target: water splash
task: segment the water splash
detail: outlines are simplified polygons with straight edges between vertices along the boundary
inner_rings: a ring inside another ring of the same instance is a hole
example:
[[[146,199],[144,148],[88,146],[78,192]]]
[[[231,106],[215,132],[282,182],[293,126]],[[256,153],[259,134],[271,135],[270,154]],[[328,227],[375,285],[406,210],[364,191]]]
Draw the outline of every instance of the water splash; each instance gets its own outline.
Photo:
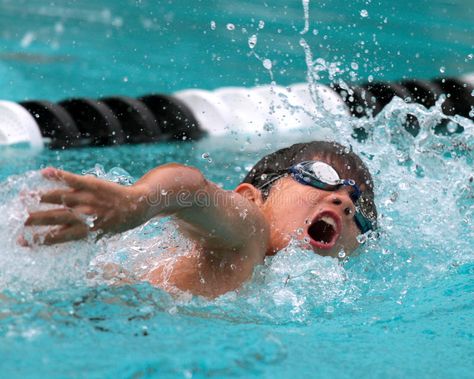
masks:
[[[472,171],[474,144],[474,123],[460,116],[447,116],[442,113],[442,99],[429,109],[395,98],[374,118],[361,118],[327,116],[325,127],[331,131],[331,139],[349,146],[367,162],[375,180],[380,229],[378,238],[368,238],[355,257],[341,257],[341,261],[317,256],[293,244],[256,269],[253,279],[237,292],[231,292],[211,301],[186,295],[173,299],[160,290],[140,285],[140,279],[162,259],[177,259],[173,252],[189,252],[186,243],[169,219],[156,220],[121,235],[101,240],[98,244],[88,241],[35,249],[34,253],[16,244],[16,237],[21,231],[27,207],[37,206],[38,197],[18,195],[33,188],[49,189],[57,185],[46,181],[36,172],[9,178],[0,191],[2,214],[9,216],[1,220],[1,237],[6,247],[0,255],[0,292],[31,293],[39,291],[72,291],[72,287],[92,292],[97,286],[129,283],[132,289],[111,290],[128,296],[136,290],[151,294],[165,302],[153,312],[166,312],[223,319],[240,322],[275,323],[308,323],[316,317],[331,317],[347,311],[358,312],[372,307],[374,298],[389,304],[403,304],[412,292],[431,285],[458,268],[473,263],[474,181]],[[201,142],[196,151],[206,151],[217,163],[232,156],[238,157],[235,175],[240,175],[255,162],[248,154],[255,151],[259,158],[269,142],[262,137],[249,144],[244,152],[238,151],[238,147],[228,144],[224,156],[216,148],[221,144]],[[93,169],[83,172],[127,185],[135,180],[126,172],[118,168],[107,172],[97,164]],[[278,140],[272,140],[272,150],[291,143],[314,138],[315,134],[275,131]],[[462,132],[438,134],[438,126],[447,120],[461,126]],[[353,129],[365,129],[366,139],[358,141],[352,137]],[[407,127],[407,119],[416,117],[418,128],[416,134]],[[220,175],[228,177],[230,165]]]
[[[4,244],[4,248],[0,254],[0,292],[7,290],[11,292],[22,292],[26,294],[36,291],[65,286],[83,285],[91,256],[94,251],[93,241],[78,242],[50,247],[41,246],[23,247],[17,242],[21,235],[28,239],[28,233],[42,233],[45,227],[35,227],[26,232],[23,224],[28,216],[28,211],[43,210],[51,208],[39,203],[39,192],[63,187],[58,184],[47,181],[37,172],[29,172],[22,175],[9,177],[0,190],[0,197],[3,201],[0,205],[0,214],[9,216],[0,218],[0,237]]]
[[[309,0],[302,0],[302,4],[304,12],[304,27],[302,31],[300,31],[300,34],[304,35],[305,34],[308,32],[309,28]]]

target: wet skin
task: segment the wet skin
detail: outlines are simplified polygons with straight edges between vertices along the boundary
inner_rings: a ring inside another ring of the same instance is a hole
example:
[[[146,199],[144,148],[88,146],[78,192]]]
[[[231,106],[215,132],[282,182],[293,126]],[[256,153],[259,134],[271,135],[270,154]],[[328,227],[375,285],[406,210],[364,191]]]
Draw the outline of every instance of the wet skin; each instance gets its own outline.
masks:
[[[336,257],[342,249],[347,256],[359,246],[356,237],[361,233],[354,220],[355,206],[349,195],[349,187],[342,187],[336,191],[326,191],[301,184],[289,177],[285,177],[275,183],[268,198],[260,207],[270,225],[270,234],[271,248],[268,254],[273,254],[287,246],[292,237],[302,241],[304,247],[314,250],[319,255]],[[318,244],[309,232],[310,225],[320,217],[332,218],[337,226],[333,244]]]
[[[167,164],[159,167],[149,172],[132,186],[126,187],[89,176],[82,176],[50,168],[42,172],[47,178],[65,183],[69,188],[50,191],[42,195],[42,202],[59,205],[58,209],[31,213],[25,226],[48,225],[52,227],[42,240],[37,235],[35,239],[49,245],[87,237],[91,231],[102,234],[119,233],[142,224],[155,216],[174,216],[182,233],[195,243],[192,251],[176,259],[164,260],[142,278],[171,292],[184,291],[208,297],[213,297],[238,288],[251,277],[255,266],[263,263],[265,256],[274,254],[288,245],[292,237],[302,241],[303,246],[314,250],[317,254],[335,256],[342,250],[348,255],[359,246],[356,237],[360,233],[354,221],[354,207],[346,187],[333,192],[320,190],[297,182],[290,177],[280,178],[273,186],[267,199],[262,198],[260,190],[247,183],[240,184],[234,191],[226,191],[206,180],[198,170],[178,164]],[[207,206],[192,203],[184,206],[175,194],[184,189],[194,196],[199,191],[216,200]],[[84,215],[95,215],[94,227],[85,226],[83,219]],[[168,201],[149,202],[165,193]]]

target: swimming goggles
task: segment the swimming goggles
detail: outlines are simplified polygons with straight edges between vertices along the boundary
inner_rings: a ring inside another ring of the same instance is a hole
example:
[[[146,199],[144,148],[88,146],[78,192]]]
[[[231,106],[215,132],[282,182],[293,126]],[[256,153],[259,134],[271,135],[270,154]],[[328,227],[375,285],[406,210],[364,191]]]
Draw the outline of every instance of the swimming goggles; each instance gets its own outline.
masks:
[[[349,194],[350,197],[356,207],[354,218],[357,225],[363,234],[375,228],[373,217],[369,217],[369,213],[373,213],[368,211],[369,201],[362,196],[362,192],[359,187],[353,179],[341,179],[335,169],[328,164],[320,161],[305,161],[294,165],[284,171],[289,174],[298,182],[302,184],[311,186],[315,188],[327,191],[334,191],[343,186],[347,186],[352,188]],[[272,182],[284,176],[280,175],[259,187],[262,189]]]

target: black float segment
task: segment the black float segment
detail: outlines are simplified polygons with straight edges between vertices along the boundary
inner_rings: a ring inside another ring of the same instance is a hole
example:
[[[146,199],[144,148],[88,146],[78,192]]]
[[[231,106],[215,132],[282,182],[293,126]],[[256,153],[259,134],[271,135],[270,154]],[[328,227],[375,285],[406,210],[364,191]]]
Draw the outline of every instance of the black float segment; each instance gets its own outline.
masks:
[[[363,84],[359,87],[343,88],[339,85],[333,85],[333,89],[340,95],[348,107],[352,115],[359,118],[364,116],[377,115],[396,95],[407,102],[421,104],[428,108],[432,107],[442,94],[446,96],[442,106],[443,113],[447,115],[459,115],[474,120],[471,112],[474,107],[474,87],[467,83],[462,83],[454,78],[444,78],[431,81],[415,80],[406,80],[399,83],[389,83],[379,82]],[[420,128],[417,118],[409,113],[405,125],[406,130],[413,135],[417,135]],[[450,121],[445,119],[435,128],[435,132],[441,134],[453,134],[447,127]],[[362,140],[366,138],[366,131],[362,129],[355,129],[353,137]],[[454,133],[464,130],[459,124]]]
[[[349,89],[344,88],[338,84],[332,84],[331,86],[341,97],[349,108],[352,114],[357,117],[362,117],[377,114],[382,108],[380,104],[378,103],[376,98],[371,92],[366,89],[362,87],[352,87],[348,90]]]
[[[408,90],[411,96],[411,102],[413,102],[421,104],[428,108],[433,106],[439,98],[442,92],[440,88],[434,83],[415,79],[416,80],[407,80],[402,82],[401,86]]]
[[[171,96],[154,94],[143,96],[140,100],[123,96],[108,97],[98,100],[79,98],[66,99],[57,104],[46,101],[27,101],[20,103],[36,120],[43,136],[50,139],[48,146],[52,149],[87,146],[101,146],[155,142],[173,139],[185,141],[197,140],[206,134],[201,129],[191,109],[181,101]]]
[[[373,83],[368,83],[363,86],[366,90],[370,92],[375,98],[378,104],[377,108],[378,112],[393,99],[394,96],[398,96],[405,101],[408,101],[411,97],[410,91],[404,87],[400,85],[395,83],[390,83],[377,82]]]
[[[126,143],[139,143],[156,142],[162,139],[161,133],[162,134],[154,115],[142,101],[124,96],[119,96],[115,97],[109,97],[101,99],[113,112],[116,117],[119,121],[125,136]]]
[[[64,108],[57,104],[47,101],[26,101],[19,104],[29,111],[35,119],[43,136],[51,139],[49,146],[54,149],[59,149],[82,146],[81,134],[74,120],[68,112]]]
[[[201,130],[197,121],[191,110],[180,100],[171,96],[159,94],[143,95],[139,100],[143,102],[153,114],[160,128],[164,138],[178,140],[198,140],[206,134]]]
[[[454,78],[441,78],[436,80],[433,82],[441,87],[442,91],[447,97],[448,102],[445,102],[442,107],[445,114],[450,115],[458,114],[464,117],[474,119],[474,117],[468,115],[474,107],[474,95],[473,97],[474,86],[461,82]]]
[[[74,99],[67,99],[59,103],[71,116],[75,121],[78,128],[81,134],[81,138],[89,145],[96,146],[102,146],[123,144],[125,141],[125,135],[119,121],[111,109],[104,103],[90,99],[82,98],[76,98]]]
[[[338,93],[348,106],[351,113],[357,117],[363,117],[371,114],[375,115],[381,111],[385,105],[389,103],[395,95],[407,101],[421,104],[428,108],[433,106],[442,94],[446,95],[446,99],[443,104],[442,109],[446,115],[452,115],[457,114],[467,118],[474,119],[473,117],[469,115],[474,105],[474,97],[472,96],[473,86],[453,78],[444,78],[431,81],[415,80],[406,80],[400,83],[386,83],[382,82],[366,83],[359,86],[344,89],[339,85],[333,85],[334,90]]]

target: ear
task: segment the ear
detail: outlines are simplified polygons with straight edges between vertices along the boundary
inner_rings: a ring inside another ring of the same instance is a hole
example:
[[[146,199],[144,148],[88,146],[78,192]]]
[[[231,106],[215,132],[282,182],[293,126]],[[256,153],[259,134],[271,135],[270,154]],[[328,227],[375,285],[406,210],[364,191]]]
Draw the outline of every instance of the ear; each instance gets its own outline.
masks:
[[[252,185],[248,183],[241,183],[235,188],[234,192],[235,192],[246,198],[250,201],[255,203],[258,206],[262,205],[264,201],[263,200],[261,193],[261,191]]]

